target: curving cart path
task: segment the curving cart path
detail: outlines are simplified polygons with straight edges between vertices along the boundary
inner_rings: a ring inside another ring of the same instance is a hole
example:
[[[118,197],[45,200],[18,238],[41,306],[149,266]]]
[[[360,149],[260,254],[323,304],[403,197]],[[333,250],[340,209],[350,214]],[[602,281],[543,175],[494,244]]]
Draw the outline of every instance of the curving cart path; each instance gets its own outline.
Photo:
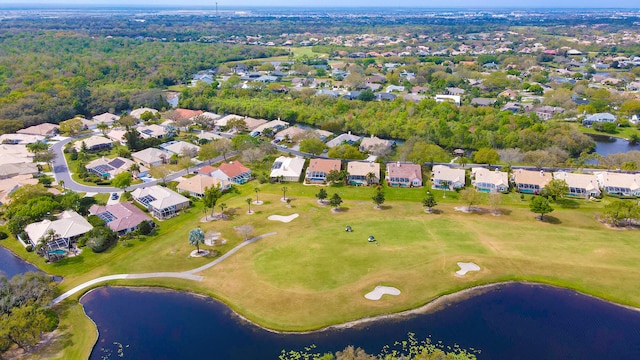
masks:
[[[59,303],[80,291],[96,284],[112,280],[131,279],[164,278],[179,278],[189,280],[200,281],[205,277],[195,274],[210,268],[220,263],[244,247],[268,236],[275,235],[277,232],[271,232],[247,240],[239,244],[217,259],[209,263],[194,269],[182,272],[161,272],[134,274],[119,274],[103,276],[83,283],[73,288],[54,299],[51,303],[51,305],[55,305]]]

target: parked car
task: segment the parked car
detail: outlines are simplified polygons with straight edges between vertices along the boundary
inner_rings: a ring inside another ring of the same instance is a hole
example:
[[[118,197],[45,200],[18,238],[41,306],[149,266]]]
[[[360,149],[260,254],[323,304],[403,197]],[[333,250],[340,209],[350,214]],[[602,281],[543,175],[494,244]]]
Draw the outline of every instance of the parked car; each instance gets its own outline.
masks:
[[[111,199],[113,200],[117,200],[119,197],[118,193],[115,193],[115,192],[111,194]]]

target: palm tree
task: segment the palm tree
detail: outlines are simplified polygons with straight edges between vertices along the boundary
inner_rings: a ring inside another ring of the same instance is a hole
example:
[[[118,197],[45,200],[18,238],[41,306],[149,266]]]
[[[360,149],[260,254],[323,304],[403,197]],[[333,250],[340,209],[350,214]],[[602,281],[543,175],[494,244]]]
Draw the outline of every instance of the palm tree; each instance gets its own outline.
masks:
[[[101,122],[97,125],[97,129],[101,130],[104,136],[106,133],[109,127],[107,124]]]
[[[282,187],[283,195],[283,199],[285,202],[287,198],[286,197],[286,193],[288,189],[286,186],[284,186]]]
[[[377,177],[374,172],[370,172],[366,174],[365,177],[367,184],[367,185],[371,185],[374,183],[377,178]]]
[[[226,207],[228,206],[224,203],[221,203],[219,206],[221,210],[221,213],[224,214],[224,209],[228,208]]]
[[[132,174],[136,176],[138,175],[140,171],[140,167],[137,163],[133,163],[130,167],[129,169],[132,173]]]
[[[59,180],[59,182],[58,182],[61,187],[62,187],[64,193],[65,189],[66,191],[65,184],[64,180]]]
[[[260,190],[257,186],[255,189],[254,187],[254,190],[256,194],[256,199],[255,203],[258,204],[259,204],[259,201],[258,194]]]
[[[200,254],[200,252],[199,245],[204,243],[205,235],[203,231],[198,227],[199,228],[193,229],[189,232],[189,241],[190,245],[198,247],[197,248],[197,253]]]
[[[248,205],[248,213],[250,214],[252,213],[251,208],[252,199],[247,197],[246,202]]]

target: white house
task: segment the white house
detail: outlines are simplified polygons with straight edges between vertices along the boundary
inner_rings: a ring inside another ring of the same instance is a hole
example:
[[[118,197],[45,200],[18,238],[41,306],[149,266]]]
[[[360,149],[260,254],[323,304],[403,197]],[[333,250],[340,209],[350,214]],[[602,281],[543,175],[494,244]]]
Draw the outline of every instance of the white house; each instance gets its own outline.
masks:
[[[60,248],[68,248],[71,242],[94,228],[89,222],[76,212],[68,209],[58,216],[57,220],[52,221],[48,219],[27,225],[24,229],[28,236],[28,240],[35,248],[51,230],[55,235],[54,239],[46,244],[48,250],[54,250]]]
[[[157,185],[148,187],[135,189],[131,194],[136,201],[147,208],[157,219],[166,219],[176,215],[180,210],[189,207],[189,199],[167,188]]]
[[[566,195],[586,198],[591,197],[596,197],[601,195],[597,176],[594,174],[581,174],[571,173],[564,171],[559,172],[554,172],[553,175],[554,179],[565,181],[569,188],[569,193]]]
[[[632,196],[636,197],[640,196],[640,174],[612,173],[614,172],[601,172],[596,174],[600,188],[608,194],[622,196]]]
[[[616,121],[616,116],[612,114],[608,113],[597,113],[588,116],[582,121],[582,125],[585,126],[590,126],[594,123],[599,122],[607,122],[612,123]]]
[[[441,165],[435,165],[432,169],[431,178],[434,188],[439,189],[443,189],[452,190],[464,187],[466,182],[465,177],[465,172],[463,169],[451,168],[447,166]]]
[[[508,173],[499,171],[496,168],[495,172],[485,168],[472,168],[472,183],[478,192],[484,192],[492,193],[501,192],[506,192],[509,188],[509,184]]]
[[[271,169],[270,179],[273,181],[285,181],[294,182],[299,181],[302,173],[305,162],[305,158],[297,157],[290,158],[288,157],[280,156],[275,160],[273,165]]]
[[[148,167],[155,166],[167,163],[168,159],[172,156],[169,152],[162,150],[154,148],[148,148],[131,154],[133,160],[142,165]]]

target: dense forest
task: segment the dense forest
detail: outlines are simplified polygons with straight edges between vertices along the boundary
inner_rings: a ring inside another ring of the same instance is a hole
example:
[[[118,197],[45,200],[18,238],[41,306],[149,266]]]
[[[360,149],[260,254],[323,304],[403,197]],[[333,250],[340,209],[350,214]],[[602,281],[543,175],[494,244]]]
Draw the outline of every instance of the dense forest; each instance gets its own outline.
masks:
[[[17,34],[5,33],[0,36],[0,120],[15,120],[8,125],[21,127],[44,122],[59,122],[79,114],[90,116],[108,111],[116,113],[126,109],[144,106],[162,109],[167,106],[161,95],[160,90],[189,79],[194,72],[213,67],[222,62],[283,54],[283,50],[257,46],[149,41],[121,38],[96,38],[74,32],[46,32],[30,33],[22,32]]]
[[[437,103],[432,99],[425,99],[418,103],[397,99],[391,102],[371,102],[319,96],[292,91],[289,95],[274,94],[267,90],[263,91],[235,89],[225,89],[216,93],[205,88],[183,90],[180,102],[181,106],[205,109],[213,112],[241,114],[258,118],[279,119],[311,125],[334,132],[351,131],[358,134],[373,135],[386,138],[407,139],[418,136],[447,149],[464,148],[470,149],[489,148],[503,149],[516,148],[526,151],[546,149],[555,146],[574,157],[578,157],[582,152],[591,150],[595,144],[589,137],[562,123],[539,121],[535,115],[515,114],[490,107],[456,106],[449,103]]]

